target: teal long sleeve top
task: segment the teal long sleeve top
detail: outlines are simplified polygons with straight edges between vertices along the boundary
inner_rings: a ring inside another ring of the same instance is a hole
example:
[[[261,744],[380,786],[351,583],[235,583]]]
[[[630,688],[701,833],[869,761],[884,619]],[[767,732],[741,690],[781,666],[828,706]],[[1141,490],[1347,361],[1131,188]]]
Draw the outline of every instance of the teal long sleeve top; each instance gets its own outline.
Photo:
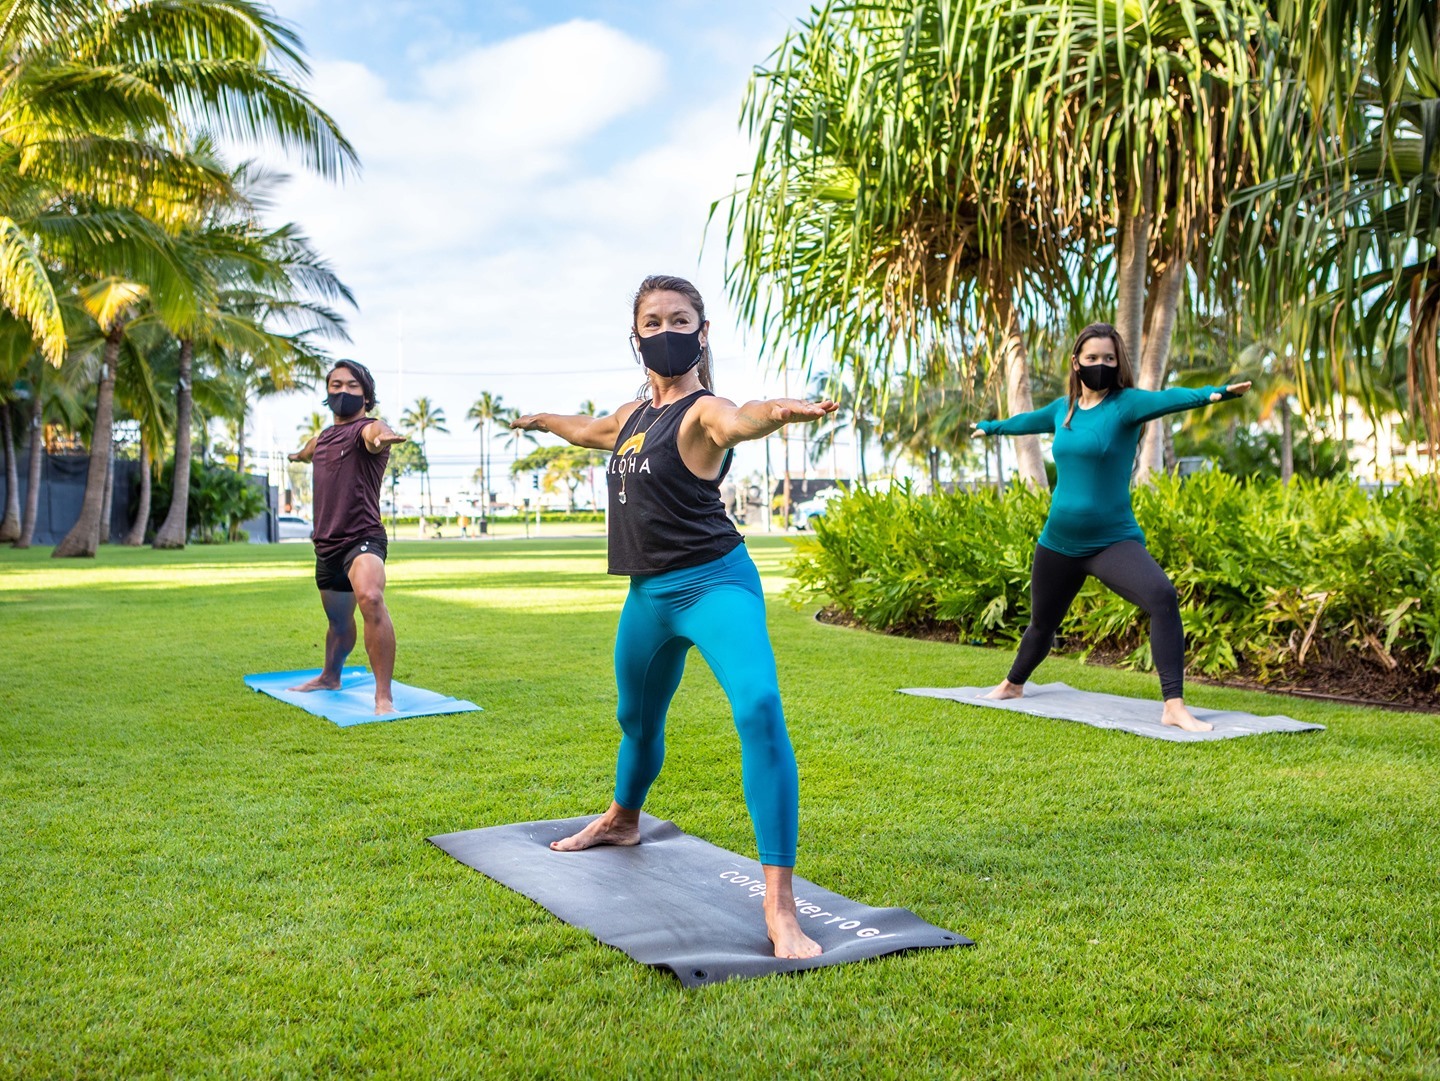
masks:
[[[1132,387],[1112,391],[1091,409],[1077,407],[1068,430],[1064,425],[1069,399],[1064,396],[1039,409],[1002,420],[980,422],[979,429],[988,435],[1054,434],[1052,449],[1057,475],[1050,511],[1038,543],[1052,550],[1075,558],[1087,557],[1123,540],[1146,541],[1133,513],[1129,483],[1143,425],[1154,418],[1210,404],[1211,395],[1218,393],[1225,399],[1236,397],[1222,387],[1176,388],[1152,392]]]

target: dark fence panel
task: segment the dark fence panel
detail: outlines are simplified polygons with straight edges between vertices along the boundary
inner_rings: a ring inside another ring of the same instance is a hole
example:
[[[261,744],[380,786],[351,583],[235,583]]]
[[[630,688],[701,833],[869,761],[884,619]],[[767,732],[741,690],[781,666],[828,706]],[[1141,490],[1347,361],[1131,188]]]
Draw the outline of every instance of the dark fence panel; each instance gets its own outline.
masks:
[[[40,492],[36,527],[33,543],[37,545],[55,545],[66,535],[79,517],[89,468],[88,455],[46,455],[42,458]],[[115,462],[109,541],[117,544],[128,534],[136,510],[139,482],[139,461],[120,459]],[[264,476],[246,474],[247,483],[264,490],[268,510],[261,515],[242,524],[252,543],[272,543],[277,537],[278,489],[268,484]],[[21,452],[17,457],[19,501],[23,513],[28,487],[28,453]],[[0,507],[8,496],[6,478],[0,469]]]

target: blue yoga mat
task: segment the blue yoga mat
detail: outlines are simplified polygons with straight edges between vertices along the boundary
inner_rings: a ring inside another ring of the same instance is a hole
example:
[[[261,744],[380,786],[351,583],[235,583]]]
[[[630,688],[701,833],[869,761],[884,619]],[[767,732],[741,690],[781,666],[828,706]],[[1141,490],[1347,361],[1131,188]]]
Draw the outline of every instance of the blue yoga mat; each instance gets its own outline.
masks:
[[[392,691],[396,712],[378,716],[374,712],[375,678],[362,666],[342,668],[340,689],[299,692],[287,689],[318,675],[318,669],[248,675],[243,678],[246,686],[345,727],[367,723],[446,714],[480,711],[480,707],[469,701],[448,697],[431,691],[392,681]]]

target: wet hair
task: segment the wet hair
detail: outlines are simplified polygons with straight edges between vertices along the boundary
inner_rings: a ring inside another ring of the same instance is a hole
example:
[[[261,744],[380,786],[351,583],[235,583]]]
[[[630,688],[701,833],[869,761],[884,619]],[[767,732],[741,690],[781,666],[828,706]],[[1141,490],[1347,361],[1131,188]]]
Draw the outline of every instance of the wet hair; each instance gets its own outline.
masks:
[[[1114,344],[1117,363],[1117,377],[1116,390],[1134,386],[1135,380],[1130,358],[1124,340],[1114,326],[1106,323],[1095,323],[1087,326],[1081,331],[1071,351],[1068,384],[1068,410],[1063,424],[1068,429],[1078,402],[1082,386],[1076,366],[1085,343],[1095,339],[1110,338]]]
[[[686,279],[668,275],[650,275],[643,280],[636,293],[632,304],[632,333],[638,337],[638,313],[643,299],[652,293],[663,291],[675,292],[685,297],[694,308],[702,325],[706,320],[704,302],[697,288]],[[707,390],[713,390],[712,353],[707,339],[698,368],[700,381]],[[643,399],[651,392],[648,378],[637,396]]]
[[[331,373],[340,368],[344,368],[350,371],[361,385],[366,411],[374,408],[377,402],[374,378],[368,368],[357,361],[346,359],[340,359],[335,362],[331,369]]]

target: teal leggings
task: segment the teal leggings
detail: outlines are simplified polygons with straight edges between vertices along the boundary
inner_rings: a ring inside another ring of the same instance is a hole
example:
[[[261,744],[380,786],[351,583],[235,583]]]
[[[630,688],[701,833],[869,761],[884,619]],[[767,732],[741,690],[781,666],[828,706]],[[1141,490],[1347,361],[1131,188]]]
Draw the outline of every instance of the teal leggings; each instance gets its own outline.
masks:
[[[640,809],[664,759],[664,726],[668,706],[680,682],[689,648],[697,647],[729,699],[741,745],[742,782],[762,865],[794,866],[798,829],[798,772],[784,720],[759,575],[743,544],[725,556],[700,566],[633,578],[618,627],[615,657],[618,688],[618,718],[623,734],[618,754],[615,799],[623,808]]]

